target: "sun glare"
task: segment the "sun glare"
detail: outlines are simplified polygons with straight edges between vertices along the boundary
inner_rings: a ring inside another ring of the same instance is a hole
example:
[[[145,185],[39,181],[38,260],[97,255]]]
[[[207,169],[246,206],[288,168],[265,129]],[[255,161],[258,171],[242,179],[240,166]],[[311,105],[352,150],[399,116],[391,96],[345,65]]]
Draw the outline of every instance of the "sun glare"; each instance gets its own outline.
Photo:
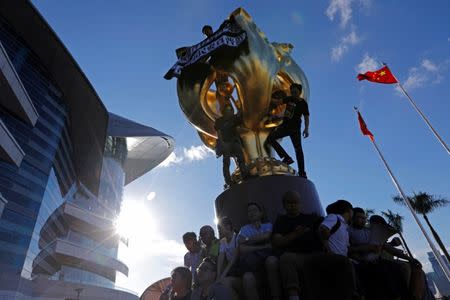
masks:
[[[123,202],[120,214],[116,222],[116,231],[123,237],[134,241],[140,243],[153,237],[158,232],[157,225],[157,221],[151,213],[150,208],[145,202],[126,199]]]

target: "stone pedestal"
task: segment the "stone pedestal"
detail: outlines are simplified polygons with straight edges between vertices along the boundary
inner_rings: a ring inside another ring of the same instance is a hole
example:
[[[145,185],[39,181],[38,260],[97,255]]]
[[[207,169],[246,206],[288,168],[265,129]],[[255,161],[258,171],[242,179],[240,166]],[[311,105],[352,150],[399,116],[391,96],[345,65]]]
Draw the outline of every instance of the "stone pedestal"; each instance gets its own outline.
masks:
[[[295,190],[301,195],[300,208],[301,212],[306,213],[315,213],[323,215],[323,211],[318,194],[314,185],[310,180],[301,177],[284,175],[275,175],[273,176],[266,176],[250,179],[240,184],[234,185],[219,195],[215,202],[215,209],[217,218],[228,216],[232,221],[235,228],[238,229],[243,225],[248,224],[247,215],[247,203],[251,202],[255,202],[261,205],[264,209],[270,222],[274,222],[276,218],[279,214],[284,214],[284,210],[282,204],[282,197],[288,190]]]

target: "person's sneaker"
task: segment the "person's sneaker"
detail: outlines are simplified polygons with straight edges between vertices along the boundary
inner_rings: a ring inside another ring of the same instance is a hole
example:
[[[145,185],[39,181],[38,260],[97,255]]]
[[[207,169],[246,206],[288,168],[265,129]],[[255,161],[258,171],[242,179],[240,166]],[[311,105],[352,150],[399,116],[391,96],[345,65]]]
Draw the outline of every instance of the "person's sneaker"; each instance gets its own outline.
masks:
[[[283,158],[282,162],[288,165],[292,164],[294,161],[291,157],[286,157],[284,158]]]

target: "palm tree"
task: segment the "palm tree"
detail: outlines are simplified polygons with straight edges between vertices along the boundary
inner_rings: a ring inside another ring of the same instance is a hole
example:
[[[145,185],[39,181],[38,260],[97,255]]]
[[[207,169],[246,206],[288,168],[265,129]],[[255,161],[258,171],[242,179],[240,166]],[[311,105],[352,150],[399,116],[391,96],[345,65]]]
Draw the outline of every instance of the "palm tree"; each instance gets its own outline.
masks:
[[[397,213],[395,213],[388,209],[386,212],[384,211],[381,212],[383,216],[387,218],[388,222],[388,224],[394,228],[398,233],[402,241],[403,245],[407,252],[410,257],[413,257],[411,252],[404,238],[402,233],[403,231],[403,219],[405,218]]]
[[[422,215],[430,229],[435,239],[449,262],[450,262],[450,256],[447,250],[440,237],[430,222],[427,215],[431,213],[436,209],[448,205],[450,202],[449,200],[432,195],[425,192],[420,192],[418,193],[414,193],[412,197],[407,197],[411,205],[415,212]],[[394,202],[406,205],[403,200],[400,196],[393,197]]]
[[[375,214],[375,209],[370,208],[366,208],[368,209],[365,209],[365,213],[368,220],[369,219],[371,215]]]

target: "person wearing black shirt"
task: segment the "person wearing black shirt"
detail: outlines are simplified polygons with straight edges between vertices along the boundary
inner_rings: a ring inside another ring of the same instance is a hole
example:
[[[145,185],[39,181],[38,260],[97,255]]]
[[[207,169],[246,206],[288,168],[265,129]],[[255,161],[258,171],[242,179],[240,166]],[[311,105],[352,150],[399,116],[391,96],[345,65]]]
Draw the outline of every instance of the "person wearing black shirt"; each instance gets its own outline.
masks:
[[[294,191],[289,191],[283,197],[283,206],[287,213],[278,217],[273,227],[272,243],[275,248],[281,254],[280,261],[280,272],[282,277],[283,287],[290,299],[299,299],[300,283],[299,277],[303,264],[311,254],[323,251],[323,248],[317,232],[318,227],[323,218],[314,214],[306,214],[300,213],[299,206],[300,195]]]
[[[234,114],[233,108],[230,104],[224,107],[223,115],[215,121],[215,128],[218,134],[218,137],[216,149],[216,154],[219,158],[223,154],[223,174],[225,181],[225,188],[232,184],[229,168],[230,166],[230,159],[232,156],[236,158],[242,177],[246,177],[247,173],[241,143],[240,136],[236,128],[242,123],[240,116]]]
[[[298,167],[298,175],[306,178],[304,162],[304,157],[301,142],[301,133],[300,135],[301,120],[302,114],[305,120],[305,128],[303,132],[303,137],[306,138],[309,136],[309,111],[307,102],[302,98],[300,96],[302,92],[302,85],[293,82],[290,87],[291,95],[283,98],[281,103],[286,104],[286,107],[283,119],[283,123],[269,134],[264,145],[268,154],[270,153],[270,146],[272,146],[284,163],[292,164],[293,160],[277,141],[278,139],[289,136],[291,140],[295,150]]]

